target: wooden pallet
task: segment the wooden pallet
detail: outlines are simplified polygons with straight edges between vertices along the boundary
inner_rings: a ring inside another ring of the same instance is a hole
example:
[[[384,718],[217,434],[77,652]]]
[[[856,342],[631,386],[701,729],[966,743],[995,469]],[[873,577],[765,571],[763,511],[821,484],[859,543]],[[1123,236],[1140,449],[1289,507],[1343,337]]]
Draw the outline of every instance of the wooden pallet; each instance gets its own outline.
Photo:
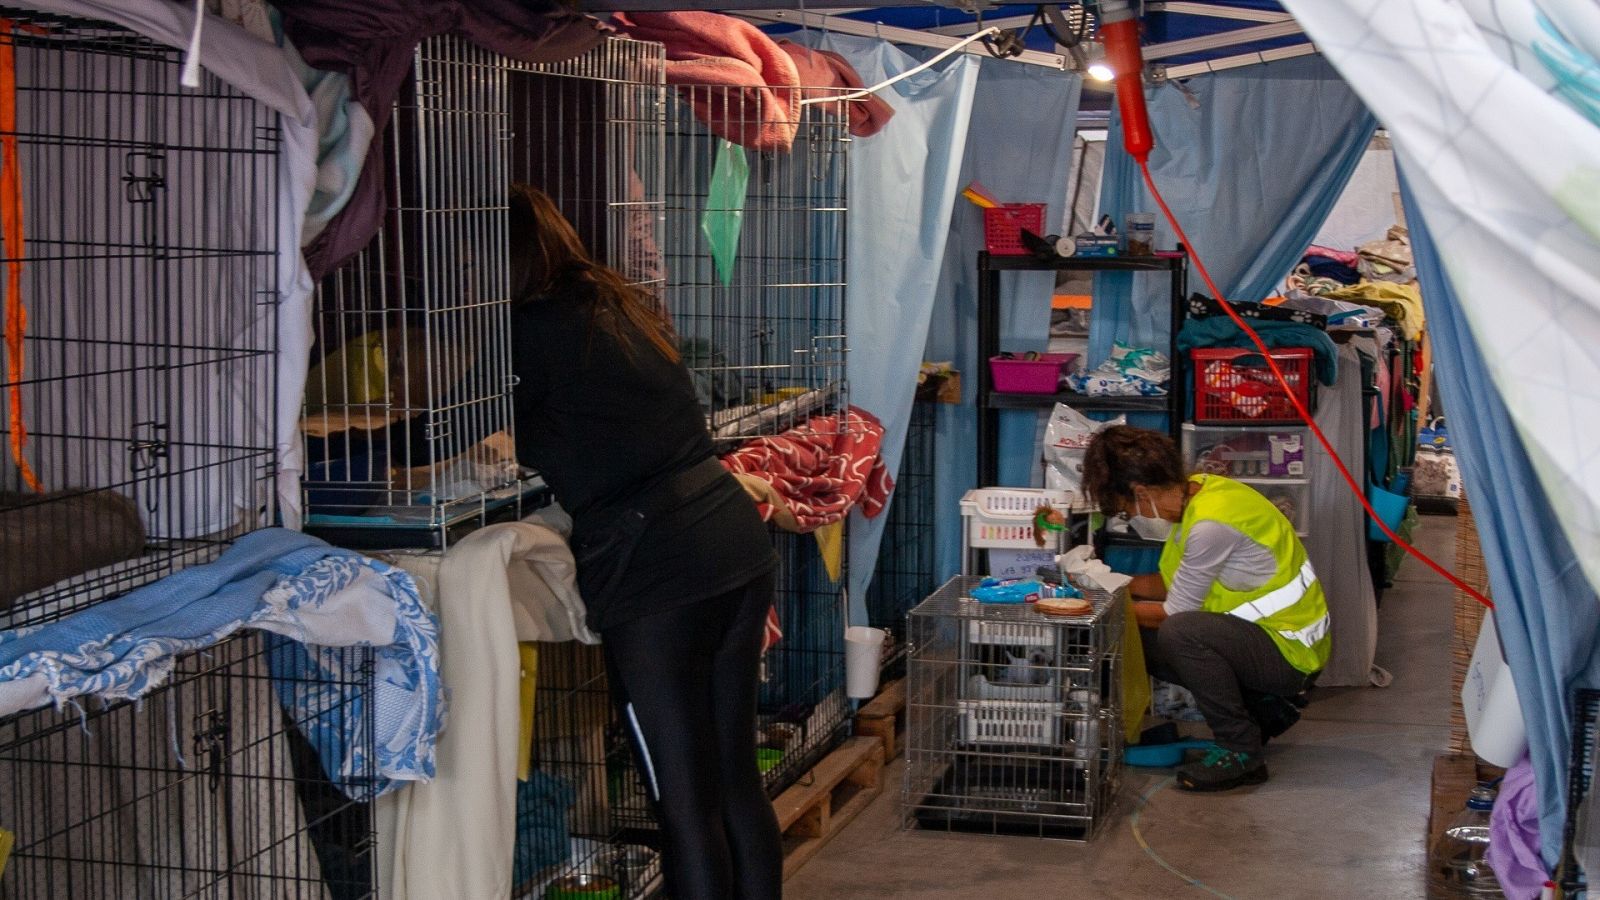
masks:
[[[906,685],[903,677],[885,686],[877,696],[861,707],[856,716],[854,733],[865,736],[875,736],[883,740],[885,761],[893,760],[898,756],[903,742],[896,738],[905,728]]]
[[[885,761],[882,741],[875,737],[852,737],[773,802],[783,834],[784,854],[784,879],[788,879],[876,798],[882,792],[882,771]]]

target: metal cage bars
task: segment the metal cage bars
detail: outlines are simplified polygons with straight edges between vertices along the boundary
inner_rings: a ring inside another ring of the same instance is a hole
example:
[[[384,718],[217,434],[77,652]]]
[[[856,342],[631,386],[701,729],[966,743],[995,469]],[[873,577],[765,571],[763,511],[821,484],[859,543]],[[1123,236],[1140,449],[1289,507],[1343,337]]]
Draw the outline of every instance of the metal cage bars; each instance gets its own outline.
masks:
[[[5,268],[20,275],[7,307],[27,309],[26,331],[13,323],[0,354],[0,445],[0,628],[45,622],[212,556],[231,538],[271,520],[273,505],[276,320],[276,165],[281,140],[275,113],[209,75],[197,91],[171,91],[182,63],[181,52],[103,24],[7,9],[11,30],[0,38],[12,50],[16,130],[0,138],[15,145],[21,219],[3,249]],[[18,443],[38,485],[26,484],[13,450]]]

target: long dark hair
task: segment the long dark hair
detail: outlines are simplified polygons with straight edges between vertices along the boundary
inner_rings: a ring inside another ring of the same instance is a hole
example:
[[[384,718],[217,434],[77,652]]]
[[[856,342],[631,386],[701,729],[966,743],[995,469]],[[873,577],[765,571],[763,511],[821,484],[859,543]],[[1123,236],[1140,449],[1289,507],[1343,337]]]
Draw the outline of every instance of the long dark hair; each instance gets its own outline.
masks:
[[[623,275],[591,258],[577,233],[548,195],[529,184],[513,183],[510,190],[510,269],[513,304],[518,305],[536,300],[566,280],[577,279],[595,287],[595,306],[591,322],[603,322],[625,345],[640,337],[665,359],[676,362],[680,359],[671,325],[639,289],[628,283]],[[603,311],[611,312],[610,316],[598,315]]]

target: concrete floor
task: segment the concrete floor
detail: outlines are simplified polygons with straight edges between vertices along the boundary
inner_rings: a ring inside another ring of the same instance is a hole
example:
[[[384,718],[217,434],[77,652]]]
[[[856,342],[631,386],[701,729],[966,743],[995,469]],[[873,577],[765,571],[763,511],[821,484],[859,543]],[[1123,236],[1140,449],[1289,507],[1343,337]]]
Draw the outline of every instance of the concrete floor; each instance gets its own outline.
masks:
[[[1389,688],[1319,689],[1300,723],[1268,747],[1269,782],[1219,795],[1189,795],[1171,787],[1170,770],[1127,769],[1122,807],[1092,844],[901,830],[899,810],[902,762],[888,770],[885,793],[786,884],[790,900],[855,897],[980,898],[1011,900],[1076,896],[1182,900],[1189,897],[1395,900],[1424,897],[1424,838],[1430,795],[1431,764],[1448,742],[1451,589],[1412,559],[1382,601],[1377,662],[1395,676]],[[1447,567],[1453,558],[1454,517],[1424,517],[1418,545]]]

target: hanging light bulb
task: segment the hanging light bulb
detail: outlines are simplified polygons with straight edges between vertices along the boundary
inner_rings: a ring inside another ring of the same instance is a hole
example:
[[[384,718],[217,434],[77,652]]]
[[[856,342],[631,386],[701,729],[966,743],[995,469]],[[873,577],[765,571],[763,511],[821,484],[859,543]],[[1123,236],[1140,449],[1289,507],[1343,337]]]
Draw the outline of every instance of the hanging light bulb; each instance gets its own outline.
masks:
[[[1085,44],[1085,58],[1084,71],[1088,78],[1100,82],[1110,82],[1115,78],[1115,73],[1107,61],[1104,46],[1100,41],[1092,41]]]

